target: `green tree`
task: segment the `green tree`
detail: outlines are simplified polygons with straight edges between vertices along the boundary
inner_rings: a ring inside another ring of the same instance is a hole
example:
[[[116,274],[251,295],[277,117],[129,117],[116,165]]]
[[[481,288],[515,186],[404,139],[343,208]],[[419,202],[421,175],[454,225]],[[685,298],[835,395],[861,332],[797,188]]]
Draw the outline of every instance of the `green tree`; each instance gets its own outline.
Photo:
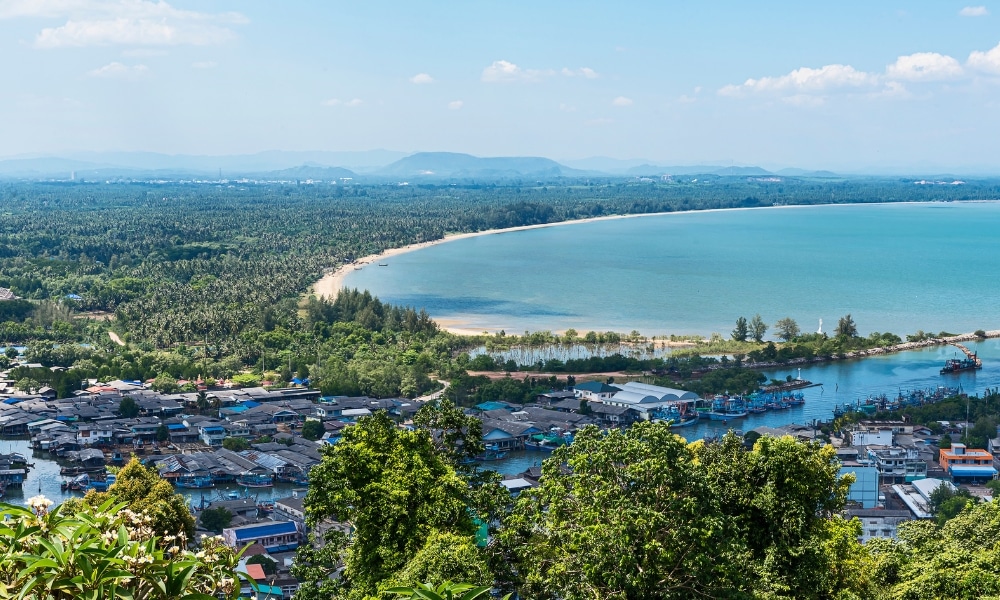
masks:
[[[768,327],[760,315],[761,314],[755,314],[749,325],[749,331],[750,335],[755,342],[761,343]]]
[[[12,346],[8,346],[5,351],[5,355],[8,359],[12,360],[16,360],[19,355],[18,350]]]
[[[476,545],[475,538],[471,536],[438,531],[433,531],[424,545],[392,578],[389,586],[412,585],[430,581],[460,581],[472,583],[481,586],[490,586],[493,582],[493,577],[482,553]]]
[[[734,341],[744,342],[747,340],[749,333],[749,328],[747,320],[741,316],[736,320],[736,326],[732,332],[731,336]]]
[[[313,529],[326,520],[349,522],[353,528],[350,538],[332,528],[326,533],[320,548],[311,543],[300,546],[293,573],[303,584],[298,597],[305,600],[330,597],[336,593],[345,593],[347,598],[364,598],[373,594],[417,553],[435,530],[470,536],[475,529],[468,507],[468,487],[449,464],[440,458],[427,431],[406,431],[397,428],[384,412],[358,420],[357,425],[347,429],[338,444],[323,448],[323,460],[310,471],[310,485],[305,502],[307,524]],[[330,579],[342,561],[344,571],[341,580]]]
[[[23,377],[15,383],[15,388],[20,391],[25,392],[30,392],[38,390],[41,386],[41,383],[34,379],[26,377]]]
[[[159,442],[165,442],[169,440],[169,431],[168,427],[164,424],[160,424],[156,432],[156,440]]]
[[[217,533],[221,533],[232,521],[233,515],[229,510],[224,507],[217,507],[203,510],[199,518],[202,525],[207,530]]]
[[[613,430],[605,434],[592,426],[580,430],[572,445],[560,447],[543,463],[540,487],[521,493],[501,535],[502,546],[512,555],[523,596],[534,598],[688,598],[726,595],[734,586],[739,558],[718,512],[715,494],[684,440],[661,424],[640,423],[625,431]]]
[[[256,564],[260,565],[266,576],[273,576],[277,574],[277,568],[273,559],[266,555],[262,554],[257,554],[247,559],[246,564]]]
[[[790,317],[786,317],[777,321],[774,326],[778,338],[786,342],[796,337],[800,334],[800,330],[796,321]]]
[[[899,525],[898,535],[901,543],[885,545],[881,550],[880,562],[891,567],[877,571],[880,586],[888,592],[887,597],[901,600],[940,599],[973,600],[999,597],[1000,591],[1000,550],[995,541],[1000,537],[1000,503],[990,502],[971,505],[940,527],[925,521],[913,521]]]
[[[946,433],[941,436],[938,443],[938,447],[941,449],[950,449],[952,445],[952,439],[950,435]]]
[[[237,452],[250,449],[251,446],[248,440],[240,437],[228,436],[223,439],[222,445],[225,449]]]
[[[429,583],[423,583],[413,586],[397,587],[386,590],[386,593],[403,596],[412,600],[476,600],[485,599],[490,597],[491,588],[487,586],[475,587],[470,584],[446,582],[436,587]],[[509,600],[509,593],[503,600]]]
[[[839,319],[835,334],[839,337],[844,337],[851,338],[857,336],[857,327],[851,315],[847,314]]]
[[[477,418],[467,415],[449,399],[444,398],[434,401],[426,402],[416,413],[413,420],[415,427],[429,433],[438,451],[454,468],[459,469],[464,465],[468,465],[473,458],[483,452],[485,448],[482,439],[482,421]]]
[[[313,440],[311,441],[319,440],[325,433],[325,428],[322,422],[310,419],[305,421],[301,430],[302,437],[308,440]]]
[[[195,521],[188,508],[187,500],[181,494],[176,494],[171,484],[158,476],[157,472],[142,465],[137,459],[133,459],[119,471],[115,481],[106,492],[88,492],[84,500],[90,505],[96,507],[110,499],[116,502],[124,502],[130,510],[150,516],[152,520],[150,525],[157,536],[175,536],[183,532],[189,540],[194,538]]]
[[[138,416],[140,412],[140,408],[133,398],[130,396],[124,396],[120,402],[118,413],[121,417],[130,419]]]
[[[842,533],[831,517],[842,509],[852,477],[839,477],[840,464],[833,447],[799,442],[788,436],[777,438],[762,435],[749,451],[739,438],[730,432],[718,443],[696,445],[696,456],[706,470],[721,511],[739,537],[746,561],[743,587],[753,589],[762,596],[800,598],[831,598],[844,589],[837,587],[862,578],[847,574],[830,577],[850,564],[849,557],[859,551],[840,537],[840,543],[833,543],[833,538]]]
[[[177,391],[178,388],[177,381],[174,377],[167,373],[160,373],[154,380],[151,386],[154,390],[166,393],[171,393]]]

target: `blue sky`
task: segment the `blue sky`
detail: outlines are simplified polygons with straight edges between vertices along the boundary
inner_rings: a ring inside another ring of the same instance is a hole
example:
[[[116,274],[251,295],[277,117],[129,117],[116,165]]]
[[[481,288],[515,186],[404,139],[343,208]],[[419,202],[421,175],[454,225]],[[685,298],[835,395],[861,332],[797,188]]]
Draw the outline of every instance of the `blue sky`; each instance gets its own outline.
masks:
[[[0,156],[85,150],[237,155],[267,150],[349,150],[452,151],[486,155],[539,155],[563,160],[589,157],[644,158],[666,164],[727,163],[857,170],[926,168],[1000,173],[1000,4],[937,1],[797,2],[383,2],[68,0],[0,0]]]

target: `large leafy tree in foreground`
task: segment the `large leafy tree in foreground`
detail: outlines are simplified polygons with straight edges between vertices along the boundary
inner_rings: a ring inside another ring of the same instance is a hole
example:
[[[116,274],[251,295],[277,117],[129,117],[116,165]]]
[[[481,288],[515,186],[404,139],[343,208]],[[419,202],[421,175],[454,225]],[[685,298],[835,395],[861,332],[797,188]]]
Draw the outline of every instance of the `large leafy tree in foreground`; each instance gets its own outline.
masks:
[[[322,535],[322,549],[307,545],[300,548],[293,573],[304,582],[296,597],[302,599],[339,597],[363,598],[375,595],[389,584],[416,584],[422,581],[401,581],[399,576],[432,574],[439,577],[462,576],[481,571],[478,560],[471,566],[462,562],[471,555],[467,550],[475,529],[472,514],[468,508],[468,485],[440,455],[426,431],[401,430],[381,411],[349,428],[338,443],[325,449],[322,462],[311,470],[309,491],[306,500],[307,521],[314,532],[326,530],[331,521],[346,523],[352,528],[349,537],[332,528]],[[442,562],[430,561],[430,549],[436,554],[453,558]],[[342,576],[331,578],[343,566]],[[412,559],[419,559],[421,564],[409,564]]]
[[[124,502],[130,510],[150,516],[150,525],[158,536],[170,536],[183,534],[192,540],[195,532],[195,521],[188,507],[187,500],[181,495],[176,493],[172,485],[167,481],[160,478],[155,470],[142,465],[137,459],[133,459],[119,471],[115,481],[106,492],[89,492],[83,501],[92,506],[99,506],[110,499],[116,502]]]
[[[741,589],[772,598],[829,598],[846,590],[865,589],[867,581],[860,571],[863,550],[857,542],[857,525],[833,516],[843,508],[852,478],[839,476],[839,462],[832,447],[800,442],[788,437],[762,436],[749,451],[737,436],[730,434],[717,443],[696,443],[692,446],[729,530],[729,539],[735,539],[743,554]]]
[[[873,546],[873,563],[881,587],[888,592],[885,597],[902,600],[975,600],[1000,598],[1000,546],[996,543],[1000,536],[1000,506],[995,502],[970,504],[958,515],[940,527],[929,521],[918,521],[901,524],[899,530],[900,542],[883,542]]]
[[[612,431],[606,435],[591,426],[580,432],[573,444],[559,449],[544,463],[541,487],[522,494],[501,538],[518,564],[525,594],[533,598],[684,598],[714,596],[733,587],[737,557],[715,494],[685,441],[664,426],[640,423],[626,431]]]
[[[717,443],[689,445],[662,424],[640,423],[624,432],[601,433],[595,428],[584,429],[570,446],[558,449],[544,465],[541,486],[520,496],[501,536],[503,549],[516,565],[517,584],[527,597],[576,599],[593,598],[835,598],[868,597],[871,588],[866,550],[857,542],[858,523],[831,516],[843,506],[849,480],[839,478],[835,455],[829,450],[787,438],[762,437],[750,451],[732,434]]]

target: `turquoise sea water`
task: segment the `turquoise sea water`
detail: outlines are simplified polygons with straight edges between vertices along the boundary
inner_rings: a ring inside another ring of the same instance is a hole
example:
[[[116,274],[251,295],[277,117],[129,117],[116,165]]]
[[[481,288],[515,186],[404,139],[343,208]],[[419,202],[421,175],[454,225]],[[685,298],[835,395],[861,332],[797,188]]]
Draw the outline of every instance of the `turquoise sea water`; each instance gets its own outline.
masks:
[[[760,314],[769,325],[786,316],[796,319],[803,330],[816,330],[820,318],[828,332],[844,314],[851,313],[861,333],[888,331],[902,335],[918,330],[962,332],[1000,328],[1000,203],[933,203],[927,204],[849,205],[689,213],[584,223],[480,237],[451,242],[387,259],[385,267],[371,265],[348,274],[345,285],[369,290],[389,302],[425,308],[436,320],[457,326],[513,332],[566,329],[630,331],[636,329],[648,335],[729,333],[738,317]]]

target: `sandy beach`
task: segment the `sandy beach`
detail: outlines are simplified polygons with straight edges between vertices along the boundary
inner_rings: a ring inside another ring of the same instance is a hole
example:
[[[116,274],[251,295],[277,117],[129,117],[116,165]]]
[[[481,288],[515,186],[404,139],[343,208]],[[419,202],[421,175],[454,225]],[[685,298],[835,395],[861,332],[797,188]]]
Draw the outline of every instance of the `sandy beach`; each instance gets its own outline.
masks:
[[[386,250],[381,253],[369,255],[354,262],[342,265],[333,272],[326,275],[313,285],[311,294],[329,299],[335,299],[343,285],[346,276],[356,268],[375,263],[392,257],[444,243],[481,236],[492,235],[537,229],[612,220],[697,213],[789,208],[805,208],[809,205],[793,205],[791,206],[736,208],[713,209],[635,214],[612,215],[501,229],[494,229],[458,234],[450,234],[441,239]],[[469,330],[455,324],[454,331],[468,335]],[[450,332],[453,328],[446,327]],[[472,332],[478,334],[483,332]]]
[[[839,204],[811,205],[791,205],[738,208],[726,208],[635,214],[612,215],[542,224],[447,235],[442,239],[394,248],[364,257],[354,262],[342,265],[319,280],[311,287],[311,294],[333,300],[344,286],[345,279],[354,269],[383,261],[389,258],[439,244],[481,236],[492,235],[552,227],[557,227],[602,221],[684,214],[758,210],[801,209],[818,207],[851,207],[852,203]],[[482,335],[484,329],[470,327],[468,323],[453,319],[442,319],[431,315],[442,329],[460,335]],[[670,345],[677,344],[683,346],[686,342],[670,342],[657,340],[657,343]],[[485,329],[490,334],[500,331],[501,327]],[[577,328],[581,333],[589,330]],[[927,204],[923,202],[907,204]],[[654,332],[642,332],[649,335]],[[594,328],[595,331],[606,329]]]

